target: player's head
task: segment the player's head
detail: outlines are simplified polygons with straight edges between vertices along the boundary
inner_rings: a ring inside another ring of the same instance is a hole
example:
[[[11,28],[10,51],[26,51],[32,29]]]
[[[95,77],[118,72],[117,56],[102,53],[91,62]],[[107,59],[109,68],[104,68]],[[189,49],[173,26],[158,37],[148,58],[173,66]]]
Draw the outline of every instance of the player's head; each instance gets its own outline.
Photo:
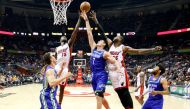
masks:
[[[63,36],[60,38],[60,42],[62,46],[63,45],[67,43],[68,43],[67,37],[65,36]]]
[[[136,71],[137,73],[141,72],[142,68],[141,66],[137,66]]]
[[[48,52],[44,54],[43,57],[43,61],[45,65],[53,65],[51,64],[55,65],[56,63],[56,59],[52,53]]]
[[[155,75],[163,75],[161,74],[165,73],[165,67],[161,64],[159,64],[154,68],[152,73]]]
[[[123,36],[119,35],[115,36],[117,37],[114,37],[113,41],[114,43],[118,43],[122,44],[124,40]]]
[[[99,40],[97,43],[97,47],[99,47],[103,48],[107,45],[106,44],[104,40]]]

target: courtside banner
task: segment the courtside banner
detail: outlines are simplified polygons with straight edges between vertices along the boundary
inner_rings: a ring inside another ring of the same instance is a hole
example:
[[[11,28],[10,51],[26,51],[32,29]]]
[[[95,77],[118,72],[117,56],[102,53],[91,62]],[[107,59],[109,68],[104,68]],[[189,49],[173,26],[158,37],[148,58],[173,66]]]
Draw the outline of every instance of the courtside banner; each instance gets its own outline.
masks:
[[[172,34],[182,33],[186,32],[190,32],[190,28],[184,28],[182,29],[172,30],[159,32],[158,31],[157,36],[167,35]]]
[[[177,95],[184,96],[185,95],[184,86],[170,86],[171,95],[172,94],[176,94]]]

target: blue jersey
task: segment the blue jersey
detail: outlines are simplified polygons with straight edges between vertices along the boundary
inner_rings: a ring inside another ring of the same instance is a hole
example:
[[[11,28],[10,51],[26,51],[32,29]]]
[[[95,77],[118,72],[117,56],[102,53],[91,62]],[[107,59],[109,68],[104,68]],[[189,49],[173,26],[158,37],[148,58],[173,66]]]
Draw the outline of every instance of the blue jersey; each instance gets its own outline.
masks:
[[[92,73],[92,85],[94,92],[103,92],[103,93],[105,92],[105,88],[108,78],[108,74],[105,69],[106,63],[106,61],[103,56],[105,51],[103,50],[99,51],[96,49],[94,49],[90,58],[90,65]]]
[[[160,81],[161,81],[162,76],[160,76],[155,80],[154,81],[154,76],[152,76],[154,75],[150,76],[148,83],[148,87],[150,92],[153,91],[163,91],[164,89]],[[161,99],[159,100],[163,99],[163,95],[160,94],[154,95],[149,94],[149,99],[157,100]]]
[[[51,66],[47,66],[46,70],[43,76],[43,88],[40,93],[41,109],[61,109],[61,108],[56,99],[56,94],[58,86],[54,87],[50,87],[50,86],[47,79],[46,74],[46,73],[49,69],[53,69],[55,73],[56,74],[54,74],[57,79],[57,73]]]
[[[103,56],[104,52],[104,50],[100,51],[99,51],[95,49],[94,49],[90,58],[90,64],[91,70],[93,73],[94,74],[98,73],[99,72],[107,72],[105,71],[106,61]]]

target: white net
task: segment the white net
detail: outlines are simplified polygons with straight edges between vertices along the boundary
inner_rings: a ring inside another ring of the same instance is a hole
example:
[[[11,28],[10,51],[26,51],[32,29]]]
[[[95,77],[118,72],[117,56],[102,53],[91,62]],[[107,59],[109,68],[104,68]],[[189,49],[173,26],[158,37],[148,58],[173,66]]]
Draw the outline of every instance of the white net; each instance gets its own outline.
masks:
[[[53,11],[54,17],[54,25],[58,25],[65,24],[67,25],[67,16],[66,15],[67,9],[71,3],[73,1],[71,0],[50,0],[50,3]]]

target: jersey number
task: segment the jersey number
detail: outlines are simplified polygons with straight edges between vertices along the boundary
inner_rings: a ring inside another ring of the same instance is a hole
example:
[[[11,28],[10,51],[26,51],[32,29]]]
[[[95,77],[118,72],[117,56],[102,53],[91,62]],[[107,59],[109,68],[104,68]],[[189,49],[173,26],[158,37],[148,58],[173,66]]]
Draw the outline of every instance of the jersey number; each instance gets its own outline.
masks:
[[[117,60],[118,60],[118,56],[112,56]]]
[[[94,57],[93,60],[93,64],[94,66],[95,59]]]
[[[63,52],[62,55],[62,57],[65,57],[66,56],[66,52]]]

